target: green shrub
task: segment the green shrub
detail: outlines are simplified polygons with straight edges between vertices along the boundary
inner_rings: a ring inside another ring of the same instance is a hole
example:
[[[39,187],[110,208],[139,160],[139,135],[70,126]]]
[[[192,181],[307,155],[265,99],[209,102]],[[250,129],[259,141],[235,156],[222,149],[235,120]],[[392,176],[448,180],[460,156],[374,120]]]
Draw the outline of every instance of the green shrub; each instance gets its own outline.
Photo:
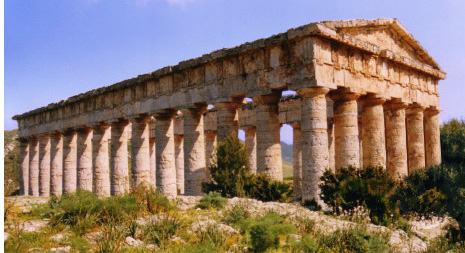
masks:
[[[222,197],[219,193],[215,192],[211,192],[207,194],[204,197],[199,200],[199,204],[197,204],[196,208],[207,209],[213,209],[211,208],[221,209],[224,207],[227,202],[227,199]]]
[[[157,189],[150,188],[145,186],[141,184],[137,187],[131,191],[130,196],[135,197],[138,203],[145,207],[147,211],[154,214],[158,214],[176,209],[176,205],[175,202],[170,200]]]
[[[399,186],[391,197],[391,201],[398,203],[399,209],[402,214],[415,213],[426,216],[431,215],[449,215],[457,220],[459,224],[462,238],[465,238],[465,166],[460,164],[453,165],[445,165],[437,166],[424,170],[417,170],[411,173]]]
[[[237,224],[241,231],[245,234],[250,234],[250,239],[253,250],[259,252],[263,252],[272,247],[278,247],[280,244],[280,238],[284,237],[285,238],[290,234],[298,232],[295,226],[286,222],[283,217],[276,213],[269,213],[264,216],[256,219],[244,219],[238,222]]]
[[[291,242],[290,251],[293,252],[298,253],[302,252],[309,253],[318,252],[318,250],[319,246],[317,241],[312,238],[308,236],[305,236],[301,241],[297,241]]]
[[[456,165],[465,165],[465,121],[453,119],[446,123],[441,126],[440,132],[441,154],[442,160],[442,164],[453,167]]]
[[[185,224],[180,218],[179,216],[164,215],[156,219],[144,227],[144,235],[149,241],[157,244],[163,247],[169,239],[174,235],[175,235],[177,231],[183,228]]]
[[[250,214],[247,209],[247,206],[246,206],[242,204],[236,204],[230,209],[226,211],[225,210],[224,220],[225,222],[234,224],[237,223],[242,220],[250,217]]]
[[[224,197],[249,197],[264,201],[276,201],[287,202],[291,201],[292,188],[288,184],[278,181],[271,180],[266,175],[253,175],[249,174],[248,160],[245,146],[240,141],[236,136],[232,135],[226,138],[223,142],[219,143],[216,152],[214,165],[209,168],[212,179],[210,182],[202,183],[202,189],[204,193],[214,192],[218,192]]]
[[[377,235],[372,234],[365,231],[355,229],[353,230],[338,230],[330,234],[322,236],[319,240],[320,249],[324,249],[323,252],[373,252],[375,253],[388,252],[389,248],[386,246],[387,242],[381,237]]]
[[[381,167],[369,167],[365,169],[357,169],[353,167],[342,168],[334,172],[327,170],[321,178],[322,182],[320,186],[321,190],[321,198],[332,210],[335,214],[339,215],[343,211],[348,211],[353,210],[359,206],[365,206],[369,211],[372,222],[376,224],[389,224],[392,217],[397,217],[398,214],[395,205],[389,201],[389,197],[396,184],[394,180],[390,178],[387,172]]]

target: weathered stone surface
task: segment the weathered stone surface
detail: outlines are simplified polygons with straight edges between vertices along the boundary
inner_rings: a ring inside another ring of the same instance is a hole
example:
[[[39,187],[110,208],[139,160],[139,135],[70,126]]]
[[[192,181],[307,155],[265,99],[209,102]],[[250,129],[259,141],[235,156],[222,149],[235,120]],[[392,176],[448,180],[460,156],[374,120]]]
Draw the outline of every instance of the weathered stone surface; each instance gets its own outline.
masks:
[[[385,99],[369,96],[360,99],[363,105],[361,128],[362,136],[362,147],[363,167],[374,166],[379,166],[386,167],[386,159],[385,134],[384,113],[382,104],[385,102]]]
[[[19,176],[20,184],[20,195],[29,195],[29,145],[28,141],[24,139],[20,139],[19,141],[20,157],[19,155],[20,163],[20,178]]]
[[[50,172],[51,176],[50,181],[50,190],[52,195],[56,196],[60,196],[63,192],[63,135],[60,133],[55,133],[51,135],[51,162]]]
[[[249,162],[249,167],[250,173],[255,174],[257,171],[257,148],[256,133],[256,129],[253,127],[248,127],[244,129],[245,133],[245,144],[247,151],[247,155]]]
[[[77,134],[75,130],[71,130],[63,133],[63,193],[71,193],[76,191],[77,181],[77,146],[76,148],[77,142]]]
[[[216,113],[217,119],[217,137],[218,141],[222,141],[228,136],[232,134],[237,134],[238,130],[238,121],[237,110],[241,103],[235,102],[223,102],[215,104]]]
[[[157,177],[156,181],[157,183],[157,188],[163,193],[169,196],[177,196],[176,178],[176,174],[174,150],[174,143],[173,120],[176,111],[171,110],[163,113],[159,113],[155,115],[156,121],[156,155],[157,165],[156,169]]]
[[[77,130],[77,188],[89,191],[92,191],[93,184],[92,159],[92,128],[82,128]]]
[[[320,190],[319,188],[320,178],[329,165],[328,160],[328,140],[327,125],[326,102],[325,96],[329,90],[317,88],[318,89],[310,89],[300,90],[299,94],[302,98],[301,110],[302,114],[301,133],[302,131],[302,201],[312,200],[320,201],[319,194]]]
[[[133,186],[134,188],[141,184],[150,185],[150,161],[149,138],[149,123],[151,120],[151,116],[144,116],[139,118],[135,118],[132,122],[131,154],[132,152],[131,160],[133,176]]]
[[[38,138],[33,138],[29,139],[29,195],[34,196],[39,196],[39,143],[37,139]]]
[[[184,194],[184,188],[185,190],[184,183],[184,137],[181,135],[177,135],[174,137],[175,155],[176,179],[177,191],[178,194]]]
[[[335,146],[335,165],[336,169],[352,166],[359,168],[360,162],[360,154],[359,137],[358,122],[357,99],[360,94],[348,93],[337,91],[331,95],[334,105],[334,124]]]
[[[203,114],[206,109],[206,105],[202,106],[198,106],[183,110],[184,126],[184,180],[184,194],[190,196],[195,196],[202,195],[201,183],[205,181],[207,176],[205,156],[205,144],[203,122]]]
[[[39,192],[40,196],[50,196],[50,136],[48,135],[43,135],[39,137]]]
[[[437,165],[441,164],[441,153],[440,138],[439,115],[439,110],[424,110],[424,133],[425,141],[424,139],[425,144],[426,168]]]
[[[117,121],[111,124],[111,155],[110,160],[111,182],[111,191],[112,195],[121,195],[129,191],[129,187],[128,148],[128,132],[127,130],[129,121]]]
[[[384,105],[384,109],[386,130],[386,134],[387,162],[387,169],[390,176],[398,179],[408,175],[407,152],[407,144],[405,116],[406,103],[390,102]]]
[[[101,197],[105,197],[110,196],[110,172],[109,159],[108,140],[110,136],[110,126],[105,124],[101,124],[94,126],[93,131],[92,147],[93,179],[93,191],[97,196]]]
[[[425,151],[423,119],[423,114],[424,108],[419,106],[415,106],[411,107],[408,107],[406,113],[407,143],[408,161],[409,173],[417,169],[424,168],[425,166]]]
[[[294,198],[298,200],[303,198],[302,197],[302,136],[301,125],[299,124],[294,124],[293,127],[293,188]]]

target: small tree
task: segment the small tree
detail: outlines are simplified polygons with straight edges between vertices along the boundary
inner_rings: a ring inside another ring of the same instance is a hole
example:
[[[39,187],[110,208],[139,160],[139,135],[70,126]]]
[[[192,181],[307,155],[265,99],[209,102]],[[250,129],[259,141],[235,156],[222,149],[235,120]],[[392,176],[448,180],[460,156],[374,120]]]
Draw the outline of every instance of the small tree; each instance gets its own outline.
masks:
[[[205,193],[212,192],[218,192],[224,197],[245,197],[244,185],[247,179],[247,173],[249,169],[247,155],[245,147],[236,136],[230,135],[224,141],[219,143],[216,149],[215,160],[209,168],[212,179],[212,182],[202,183],[202,189]]]
[[[248,197],[257,199],[263,201],[274,201],[287,202],[291,201],[292,190],[290,186],[280,181],[273,180],[262,174],[259,175],[249,174],[248,159],[245,145],[241,143],[239,139],[232,135],[227,137],[224,141],[219,143],[216,152],[214,164],[209,168],[212,180],[202,184],[202,189],[205,193],[214,192],[218,192],[224,197]]]

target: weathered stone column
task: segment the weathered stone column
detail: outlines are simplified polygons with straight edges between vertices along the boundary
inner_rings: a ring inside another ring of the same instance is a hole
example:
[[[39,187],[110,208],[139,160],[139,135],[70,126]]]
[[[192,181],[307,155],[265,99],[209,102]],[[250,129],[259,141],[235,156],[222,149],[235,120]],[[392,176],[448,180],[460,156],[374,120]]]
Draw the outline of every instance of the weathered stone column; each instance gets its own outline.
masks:
[[[127,130],[129,121],[124,120],[119,120],[111,124],[111,148],[110,167],[111,195],[121,195],[129,191],[129,175],[128,152],[128,141]]]
[[[20,188],[20,195],[24,195],[25,196],[29,195],[29,144],[27,139],[19,139],[19,148],[20,170],[19,176]]]
[[[329,160],[328,158],[329,168],[330,170],[335,171],[335,147],[334,128],[334,118],[330,118],[332,119],[328,119],[327,125],[328,139],[328,150]]]
[[[50,172],[51,176],[50,180],[51,194],[55,196],[60,196],[63,192],[63,135],[60,133],[53,133],[51,136],[51,165]]]
[[[407,130],[407,141],[408,161],[409,173],[417,169],[424,168],[425,166],[425,149],[423,121],[423,114],[424,108],[418,105],[414,105],[407,108],[406,124]]]
[[[283,180],[282,171],[282,164],[280,138],[280,127],[278,106],[278,102],[280,98],[280,94],[272,94],[270,95],[261,96],[253,98],[253,100],[256,105],[256,127],[257,149],[257,173],[264,173],[274,180]]]
[[[330,95],[334,103],[334,123],[335,145],[335,165],[336,169],[345,168],[351,166],[359,167],[360,159],[360,155],[358,121],[357,99],[360,95],[353,93],[348,93],[336,91]]]
[[[383,109],[383,105],[386,99],[370,95],[369,96],[365,96],[360,100],[363,106],[362,115],[362,123],[363,167],[374,166],[381,166],[386,167],[386,158],[385,135],[384,113]]]
[[[93,127],[92,150],[93,174],[93,192],[99,197],[105,197],[110,196],[110,170],[108,152],[108,141],[110,133],[110,125],[104,124],[100,124]]]
[[[439,110],[432,109],[428,109],[424,111],[424,126],[425,146],[426,164],[426,168],[430,168],[432,166],[439,165],[441,162],[441,154],[440,137],[439,114]]]
[[[302,137],[301,124],[292,124],[293,130],[293,187],[294,197],[297,201],[298,200],[302,199]]]
[[[149,144],[150,162],[150,186],[155,189],[156,187],[156,155],[155,138],[149,138]]]
[[[408,175],[407,154],[406,132],[405,119],[405,109],[407,105],[404,103],[393,101],[388,101],[384,106],[385,123],[387,163],[387,171],[392,178],[399,179]]]
[[[207,174],[205,156],[205,141],[204,137],[203,114],[208,107],[205,105],[199,105],[194,107],[182,110],[184,122],[184,189],[185,195],[192,196],[198,196],[202,194],[201,183],[207,180],[206,176]]]
[[[176,173],[176,177],[177,193],[180,194],[184,194],[184,150],[183,152],[184,144],[184,136],[182,135],[175,135],[174,138],[175,160]]]
[[[319,188],[320,178],[328,167],[328,142],[327,123],[326,100],[325,96],[330,89],[324,88],[308,88],[299,90],[298,93],[302,98],[301,103],[301,121],[302,143],[302,201],[311,200],[315,200],[321,203],[319,195],[320,190]]]
[[[50,141],[50,137],[47,133],[43,135],[39,136],[39,192],[40,196],[50,196]]]
[[[157,164],[156,168],[157,180],[156,178],[157,187],[163,194],[171,196],[176,196],[177,192],[176,181],[176,172],[174,150],[173,118],[176,112],[175,110],[166,110],[166,111],[155,114],[156,122],[156,156]]]
[[[205,143],[205,148],[206,166],[207,168],[211,166],[214,160],[214,154],[215,148],[217,144],[217,136],[216,132],[209,131],[204,133]]]
[[[245,145],[247,149],[247,154],[249,162],[249,167],[250,173],[255,174],[257,171],[257,151],[256,132],[256,128],[254,127],[246,127],[248,128],[244,128],[245,136]]]
[[[77,179],[77,132],[71,129],[67,131],[63,134],[63,193],[71,193],[76,191]]]
[[[37,138],[33,137],[29,138],[29,195],[34,196],[39,196],[39,142]]]
[[[219,142],[224,140],[225,138],[233,133],[237,135],[238,131],[237,110],[241,103],[235,102],[221,102],[223,103],[218,103],[213,106],[217,110],[216,114],[217,118],[217,141]]]
[[[141,184],[150,185],[150,166],[149,133],[149,123],[151,120],[151,116],[146,115],[141,117],[133,119],[132,124],[131,153],[131,163],[133,175],[133,179],[132,180],[134,188]]]
[[[92,191],[93,186],[92,159],[92,128],[85,127],[77,130],[77,188],[88,191]]]

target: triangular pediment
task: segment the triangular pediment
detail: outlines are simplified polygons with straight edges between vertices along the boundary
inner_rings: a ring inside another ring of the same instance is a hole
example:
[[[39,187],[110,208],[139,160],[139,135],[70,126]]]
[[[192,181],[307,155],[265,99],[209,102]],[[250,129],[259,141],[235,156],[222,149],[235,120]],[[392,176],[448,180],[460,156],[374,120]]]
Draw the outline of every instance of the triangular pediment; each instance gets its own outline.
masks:
[[[379,19],[375,20],[360,20],[338,21],[326,21],[322,22],[324,25],[333,29],[340,35],[344,35],[346,34],[354,37],[359,40],[368,42],[377,46],[382,50],[389,50],[400,56],[407,57],[423,63],[440,70],[440,68],[438,64],[409,32],[395,19]]]

